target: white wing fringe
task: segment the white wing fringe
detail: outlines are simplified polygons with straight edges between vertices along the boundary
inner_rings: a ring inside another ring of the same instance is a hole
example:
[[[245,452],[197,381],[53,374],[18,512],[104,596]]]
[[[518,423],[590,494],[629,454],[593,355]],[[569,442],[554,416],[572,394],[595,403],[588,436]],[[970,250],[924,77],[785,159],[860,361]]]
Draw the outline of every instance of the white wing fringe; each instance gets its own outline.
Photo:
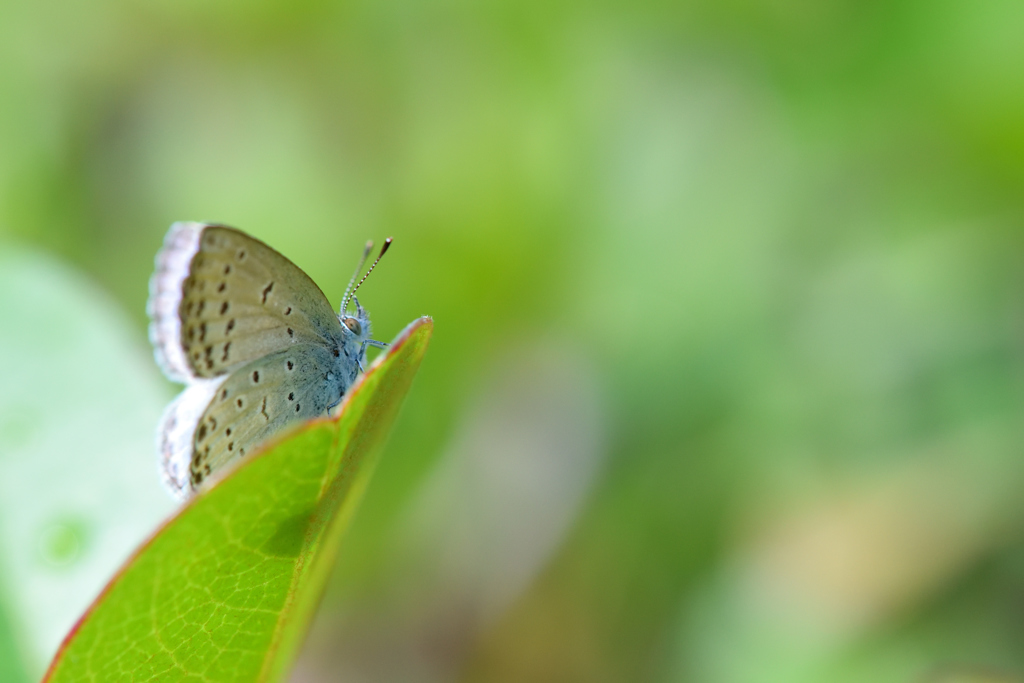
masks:
[[[160,474],[166,488],[177,498],[183,500],[191,495],[190,470],[194,436],[199,421],[205,410],[217,393],[226,376],[213,379],[196,379],[169,405],[160,421],[157,432],[157,445],[160,456]]]
[[[165,238],[163,247],[156,257],[156,269],[150,281],[150,293],[147,309],[151,321],[149,333],[157,362],[168,377],[174,381],[187,382],[196,379],[185,358],[181,342],[181,324],[178,310],[182,300],[182,285],[189,272],[192,259],[198,250],[200,237],[205,224],[192,222],[178,222],[172,225]]]

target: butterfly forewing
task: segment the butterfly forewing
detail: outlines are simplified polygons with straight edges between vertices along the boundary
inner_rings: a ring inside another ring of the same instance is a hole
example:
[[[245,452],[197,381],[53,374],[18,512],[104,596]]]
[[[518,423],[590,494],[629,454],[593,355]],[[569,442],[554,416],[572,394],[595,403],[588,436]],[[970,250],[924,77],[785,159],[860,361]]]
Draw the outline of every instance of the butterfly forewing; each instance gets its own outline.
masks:
[[[158,258],[150,309],[154,318],[152,335],[165,368],[170,376],[207,378],[225,374],[252,361],[304,341],[333,346],[341,337],[340,324],[324,294],[304,272],[272,248],[230,227],[180,222],[173,227]]]

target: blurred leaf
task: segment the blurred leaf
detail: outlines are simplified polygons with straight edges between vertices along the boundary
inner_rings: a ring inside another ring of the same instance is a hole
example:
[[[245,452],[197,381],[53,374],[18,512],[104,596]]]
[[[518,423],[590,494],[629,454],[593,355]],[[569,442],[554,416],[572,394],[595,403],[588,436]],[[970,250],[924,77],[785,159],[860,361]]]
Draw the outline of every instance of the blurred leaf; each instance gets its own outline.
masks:
[[[161,489],[156,473],[152,430],[170,396],[141,331],[132,328],[124,315],[93,282],[55,260],[26,250],[3,247],[0,251],[0,381],[0,504],[0,605],[10,623],[8,634],[0,627],[0,642],[0,662],[8,662],[7,652],[13,650],[32,679],[38,679],[67,632],[133,550],[175,506]]]
[[[1021,683],[1021,679],[1018,675],[986,668],[961,666],[941,669],[923,678],[920,683]]]
[[[0,609],[0,681],[7,683],[27,683],[30,679],[22,667],[20,654],[17,650],[15,637],[12,626],[8,619],[8,615],[5,610]]]
[[[419,365],[432,331],[432,320],[423,317],[408,326],[389,351],[376,362],[347,399],[337,419],[312,423],[281,441],[187,505],[126,564],[68,638],[52,664],[47,681],[132,680],[277,681],[286,675],[307,629],[337,551],[340,540],[372,472],[375,458]]]

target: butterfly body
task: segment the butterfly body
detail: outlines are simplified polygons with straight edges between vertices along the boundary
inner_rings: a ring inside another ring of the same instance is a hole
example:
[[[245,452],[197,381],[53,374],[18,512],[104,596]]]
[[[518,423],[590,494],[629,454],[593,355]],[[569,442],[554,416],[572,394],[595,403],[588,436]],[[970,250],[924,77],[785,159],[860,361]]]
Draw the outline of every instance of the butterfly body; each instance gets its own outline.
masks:
[[[164,481],[173,494],[183,498],[200,489],[215,472],[250,453],[263,441],[291,424],[320,416],[339,403],[364,366],[366,345],[383,345],[370,339],[370,317],[355,299],[355,315],[335,313],[324,294],[304,272],[275,250],[242,232],[225,226],[197,223],[174,223],[157,258],[148,308],[152,319],[150,334],[158,361],[169,378],[186,383],[186,388],[167,409],[158,429],[158,444]]]

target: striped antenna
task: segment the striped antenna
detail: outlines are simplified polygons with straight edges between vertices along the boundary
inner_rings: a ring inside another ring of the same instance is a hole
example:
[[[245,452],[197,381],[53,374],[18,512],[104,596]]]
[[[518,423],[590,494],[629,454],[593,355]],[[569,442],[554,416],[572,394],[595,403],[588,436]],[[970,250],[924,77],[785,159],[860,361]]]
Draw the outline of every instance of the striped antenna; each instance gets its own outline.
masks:
[[[379,254],[371,266],[356,285],[347,296],[347,297],[343,303],[343,312],[347,306],[348,300],[352,298],[356,292],[374,269],[388,249],[392,241],[392,237],[388,237],[385,241]]]
[[[354,291],[352,288],[373,247],[373,240],[368,240],[365,247],[356,269],[346,287],[345,293],[342,298],[342,303],[340,309],[341,314],[345,315],[347,308],[347,304],[350,294]]]

